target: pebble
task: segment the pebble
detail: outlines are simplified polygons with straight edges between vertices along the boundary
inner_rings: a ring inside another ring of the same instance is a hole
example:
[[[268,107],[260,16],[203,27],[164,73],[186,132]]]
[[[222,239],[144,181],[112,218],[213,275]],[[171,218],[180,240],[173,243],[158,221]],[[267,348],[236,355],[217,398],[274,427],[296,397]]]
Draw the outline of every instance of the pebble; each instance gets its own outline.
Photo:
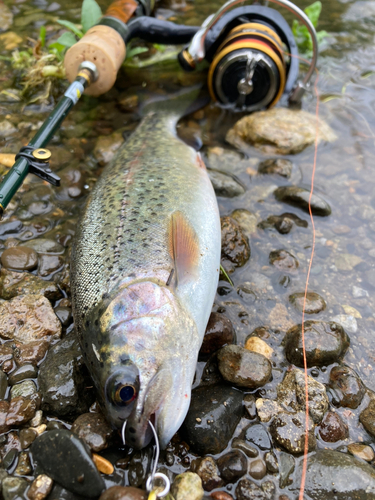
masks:
[[[43,295],[27,295],[17,297],[0,304],[0,336],[5,339],[10,339],[25,343],[36,340],[43,339],[50,340],[59,338],[61,334],[61,325],[53,311],[50,303]]]
[[[16,468],[14,474],[20,476],[27,476],[31,474],[33,469],[32,468],[30,460],[30,457],[28,452],[21,452],[19,456],[18,463]]]
[[[194,451],[200,455],[213,454],[219,453],[225,449],[242,415],[242,393],[236,389],[223,385],[210,385],[197,387],[192,391],[191,404],[183,425],[182,430],[188,443]]]
[[[279,470],[280,474],[279,483],[280,488],[284,488],[293,482],[289,476],[294,472],[295,466],[295,460],[293,456],[289,454],[284,452],[280,452],[279,459]]]
[[[202,482],[198,474],[191,472],[187,472],[177,475],[171,487],[171,493],[175,500],[201,500],[204,496],[204,491],[202,486]]]
[[[3,268],[0,271],[0,298],[8,300],[21,295],[42,295],[52,301],[61,298],[61,293],[55,282],[45,281],[42,279],[27,272],[23,273],[10,271]]]
[[[2,493],[4,500],[16,500],[25,498],[24,495],[25,491],[28,486],[28,482],[23,478],[9,476],[3,479],[2,484]]]
[[[245,193],[245,189],[235,178],[230,175],[210,169],[208,170],[208,174],[214,189],[217,196],[231,198],[241,195]]]
[[[280,271],[289,272],[293,272],[297,270],[299,266],[297,259],[289,252],[285,250],[276,250],[271,252],[269,256],[269,260],[270,264],[276,267]]]
[[[21,247],[26,247],[32,249],[39,254],[59,255],[63,254],[65,250],[63,246],[57,242],[51,239],[45,238],[37,238],[24,242]]]
[[[324,417],[320,425],[319,430],[319,434],[323,441],[333,443],[348,438],[349,434],[349,430],[347,425],[343,421],[341,417],[336,413],[332,412],[328,412]]]
[[[21,397],[25,398],[29,398],[35,394],[36,394],[37,390],[35,384],[33,380],[24,380],[24,381],[15,385],[11,388],[10,393],[11,400],[21,396]]]
[[[347,446],[348,450],[351,454],[357,458],[359,458],[366,461],[366,462],[370,462],[374,460],[375,456],[374,450],[369,446],[364,444],[358,443],[354,443]]]
[[[333,403],[343,407],[346,407],[354,409],[360,405],[366,392],[366,388],[356,372],[349,367],[344,365],[338,365],[331,369],[329,377],[329,386],[334,390],[334,398]]]
[[[114,157],[116,152],[124,142],[124,140],[121,133],[116,132],[108,136],[102,136],[98,137],[96,144],[93,151],[94,156],[100,165],[104,166],[110,162]]]
[[[270,450],[272,446],[271,442],[271,438],[269,434],[265,428],[260,424],[253,424],[246,428],[245,433],[245,439],[256,446],[261,450]]]
[[[49,349],[46,357],[39,370],[38,382],[42,396],[42,410],[52,414],[56,417],[64,418],[68,416],[86,413],[91,405],[94,395],[93,391],[87,391],[86,387],[92,386],[91,379],[86,379],[87,376],[81,351],[77,340],[75,334],[69,334]]]
[[[368,291],[356,286],[353,286],[352,289],[352,294],[354,298],[360,298],[369,297],[369,295]]]
[[[222,259],[222,264],[227,272],[233,272],[237,267],[241,267],[246,264],[250,257],[250,246],[247,238],[243,233],[239,225],[235,220],[228,216],[226,216],[221,218],[221,237]]]
[[[33,250],[29,248],[17,247],[7,248],[2,254],[1,257],[1,264],[6,268],[11,270],[22,271],[30,271],[36,268],[38,264],[38,257],[37,253]]]
[[[270,425],[270,431],[273,437],[279,445],[283,446],[286,450],[293,454],[298,454],[303,452],[305,444],[305,423],[306,417],[304,412],[291,413],[291,412],[284,411],[277,414]],[[313,422],[309,416],[308,429],[308,450],[311,451],[316,448],[316,439],[314,433],[315,427]]]
[[[336,254],[335,258],[334,259],[334,263],[336,267],[339,271],[352,271],[355,267],[363,262],[363,261],[359,256],[352,254],[346,253],[342,253],[340,254]]]
[[[372,436],[375,437],[375,400],[371,400],[369,404],[366,409],[365,409],[360,413],[359,420],[362,424],[367,432]]]
[[[0,236],[3,240],[4,236],[8,236],[7,237],[8,240],[12,235],[16,235],[22,231],[23,225],[22,221],[18,220],[8,220],[6,221],[2,221],[0,227]]]
[[[39,260],[38,271],[38,275],[42,277],[47,277],[61,269],[64,263],[64,259],[59,255],[40,255]]]
[[[234,343],[235,337],[235,332],[231,321],[224,315],[216,312],[212,312],[208,322],[200,351],[200,354],[205,356],[213,353],[225,345]]]
[[[281,234],[289,234],[292,229],[294,225],[305,228],[309,226],[306,220],[300,219],[297,215],[290,213],[284,213],[280,215],[273,215],[269,216],[266,220],[261,222],[258,226],[264,229],[274,228]]]
[[[6,453],[3,459],[3,463],[2,464],[5,470],[6,469],[7,470],[11,468],[15,462],[16,458],[17,458],[18,452],[16,449],[12,449]]]
[[[256,404],[257,414],[261,422],[265,423],[270,421],[273,417],[283,409],[278,402],[273,400],[260,398],[256,400]]]
[[[253,352],[236,345],[230,345],[222,348],[218,353],[218,363],[219,369],[224,379],[238,386],[253,389],[264,386],[270,380],[272,373],[272,365],[266,357],[259,353]]]
[[[2,120],[0,123],[0,137],[7,137],[16,133],[18,131],[17,130],[11,122],[7,120]]]
[[[326,309],[326,303],[324,299],[318,294],[314,292],[309,292],[306,294],[305,313],[308,314],[317,314],[322,311]],[[299,292],[293,294],[289,296],[289,301],[299,312],[303,312],[305,297],[305,292]]]
[[[309,456],[307,463],[307,470],[305,488],[305,494],[310,498],[319,498],[319,500],[330,500],[334,499],[345,500],[375,500],[375,472],[373,467],[366,463],[350,455],[336,451],[330,450],[320,450]],[[298,497],[300,485],[302,469],[302,462],[300,462],[298,469],[298,473],[293,483],[293,493]]]
[[[101,413],[84,413],[75,420],[70,430],[86,443],[92,451],[98,452],[108,447],[111,439],[114,435],[114,431]]]
[[[9,426],[6,423],[6,419],[9,408],[9,402],[7,401],[0,401],[0,432],[1,434],[6,432],[9,430]]]
[[[59,306],[54,309],[56,315],[59,319],[63,327],[65,327],[69,326],[72,322],[73,321],[71,308],[67,307]]]
[[[89,497],[96,497],[100,495],[105,487],[104,482],[83,442],[67,430],[59,429],[46,432],[39,436],[34,442],[31,447],[33,457],[41,471],[42,471],[62,486],[75,493]]]
[[[220,476],[222,477],[226,484],[235,482],[244,475],[246,474],[247,470],[247,459],[244,453],[238,449],[235,449],[221,456],[217,461],[217,465],[220,472]]]
[[[7,373],[11,371],[14,367],[13,359],[14,355],[14,352],[12,348],[9,344],[4,344],[6,345],[0,345],[0,364],[3,372]],[[1,308],[1,304],[0,302],[0,306]]]
[[[114,467],[111,462],[100,455],[93,453],[92,456],[94,462],[99,472],[106,475],[112,475],[114,472]]]
[[[238,121],[228,132],[226,136],[226,141],[230,144],[249,154],[249,144],[257,147],[267,154],[280,154],[285,155],[298,153],[315,142],[316,134],[316,119],[315,115],[303,110],[292,110],[288,108],[279,107],[263,111],[258,111],[245,116]],[[330,127],[320,119],[319,122],[319,133],[318,140],[324,140],[330,142],[336,139],[336,136]]]
[[[273,474],[279,472],[279,465],[278,460],[274,452],[268,452],[264,454],[264,459],[266,466],[268,472]],[[292,455],[288,455],[286,456],[290,456]]]
[[[273,353],[273,349],[264,341],[258,337],[255,336],[251,336],[246,339],[245,343],[244,348],[252,352],[255,352],[264,356],[269,359],[271,358]]]
[[[14,358],[18,366],[30,365],[29,364],[35,367],[39,365],[39,364],[44,358],[49,346],[49,342],[45,340],[37,340],[33,341],[20,345],[15,349],[14,354]]]
[[[210,494],[211,498],[213,498],[215,500],[233,500],[233,497],[227,493],[223,491],[217,491]]]
[[[257,229],[258,217],[254,214],[245,209],[235,209],[229,216],[236,221],[239,225],[244,234],[248,237],[253,234],[256,233]]]
[[[356,320],[354,316],[350,315],[342,314],[335,316],[331,319],[335,322],[341,325],[347,332],[352,333],[356,333],[358,329],[358,325]]]
[[[28,491],[28,496],[29,500],[44,500],[48,496],[52,489],[53,484],[53,480],[48,476],[44,474],[40,474],[35,478]]]
[[[146,492],[140,489],[132,487],[113,486],[108,489],[100,496],[99,500],[147,500],[148,496]]]
[[[0,400],[3,400],[5,397],[8,387],[8,379],[6,375],[3,371],[0,370]]]
[[[26,379],[32,379],[37,377],[37,370],[33,365],[29,364],[25,364],[18,368],[10,374],[8,378],[9,382],[9,385],[13,386],[14,385]]]
[[[320,366],[326,366],[338,360],[343,357],[349,346],[349,338],[342,327],[338,324],[334,322],[328,322],[309,320],[304,323],[304,330],[307,367]],[[286,332],[285,345],[285,353],[289,362],[294,364],[303,368],[302,326],[300,323]]]
[[[224,485],[224,481],[220,477],[219,469],[215,461],[212,457],[208,456],[198,460],[198,464],[195,465],[193,471],[198,474],[202,481],[202,485],[205,491],[211,491]]]
[[[21,428],[19,436],[22,450],[23,449],[27,449],[35,440],[37,436],[37,432],[30,428],[26,429],[22,429]]]
[[[283,186],[276,189],[274,193],[275,196],[278,201],[294,206],[296,206],[309,214],[309,208],[310,190],[302,187],[294,186]],[[311,199],[311,208],[313,215],[328,216],[331,214],[331,208],[325,200],[318,195],[313,193]]]
[[[255,483],[249,479],[243,477],[238,483],[235,491],[237,500],[269,500],[273,497],[268,495],[265,491]]]
[[[6,425],[13,427],[18,427],[30,421],[34,416],[37,408],[37,404],[35,399],[25,398],[21,396],[17,396],[11,400],[8,412],[6,419]]]
[[[232,442],[232,448],[236,448],[240,450],[245,453],[248,457],[253,458],[257,457],[259,453],[258,449],[253,446],[252,446],[244,440],[239,438],[234,438]]]
[[[275,174],[285,178],[290,178],[292,171],[293,163],[289,160],[281,158],[275,159],[268,159],[260,163],[258,167],[258,174],[266,174],[270,175]]]
[[[251,420],[255,419],[257,415],[256,408],[256,404],[254,395],[250,394],[245,394],[243,398],[243,405],[246,411],[246,413],[247,417]]]
[[[249,472],[250,476],[257,480],[260,480],[264,478],[267,472],[266,466],[265,462],[261,459],[260,458],[250,462],[249,468]]]

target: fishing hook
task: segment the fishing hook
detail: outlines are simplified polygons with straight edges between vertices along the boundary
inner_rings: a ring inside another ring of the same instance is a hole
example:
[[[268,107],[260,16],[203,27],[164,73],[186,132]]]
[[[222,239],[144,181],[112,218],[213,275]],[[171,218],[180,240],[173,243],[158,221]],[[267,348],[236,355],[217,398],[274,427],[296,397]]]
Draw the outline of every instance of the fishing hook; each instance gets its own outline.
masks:
[[[170,489],[170,480],[165,474],[156,472],[157,465],[159,460],[160,451],[160,447],[159,442],[155,428],[153,424],[149,420],[149,424],[153,433],[155,441],[155,446],[154,461],[151,473],[146,482],[146,489],[149,493],[149,499],[163,498],[169,493]],[[163,480],[165,485],[164,489],[160,492],[156,492],[153,488],[154,483],[155,479]],[[126,444],[125,439],[125,433],[127,421],[125,421],[122,427],[121,435],[124,446]]]

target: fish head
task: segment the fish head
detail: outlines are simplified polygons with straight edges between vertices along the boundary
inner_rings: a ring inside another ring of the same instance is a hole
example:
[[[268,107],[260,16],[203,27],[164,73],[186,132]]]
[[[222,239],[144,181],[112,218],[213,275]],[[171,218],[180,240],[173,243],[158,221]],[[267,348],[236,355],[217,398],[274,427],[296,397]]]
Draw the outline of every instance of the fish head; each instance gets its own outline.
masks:
[[[193,380],[200,343],[195,323],[171,290],[164,286],[148,282],[142,282],[128,287],[119,294],[108,306],[100,321],[103,338],[107,339],[102,345],[99,355],[104,361],[104,367],[101,371],[104,376],[99,384],[104,388],[104,403],[106,416],[113,427],[121,429],[126,421],[125,442],[131,446],[139,449],[145,447],[154,437],[149,421],[155,426],[161,447],[165,447],[183,422],[190,404],[191,385]]]

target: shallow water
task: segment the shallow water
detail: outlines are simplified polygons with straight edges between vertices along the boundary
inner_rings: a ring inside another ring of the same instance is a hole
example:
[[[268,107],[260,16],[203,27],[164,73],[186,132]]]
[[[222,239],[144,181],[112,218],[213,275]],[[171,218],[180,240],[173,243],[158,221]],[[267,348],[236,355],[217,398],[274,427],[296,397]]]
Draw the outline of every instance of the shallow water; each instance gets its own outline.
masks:
[[[375,1],[361,1],[330,0],[324,2],[319,28],[327,30],[330,35],[324,40],[318,63],[319,73],[320,117],[330,124],[337,136],[336,142],[319,144],[314,188],[331,206],[333,214],[328,217],[315,217],[316,244],[309,285],[309,289],[320,294],[328,303],[325,311],[307,318],[331,321],[338,316],[349,323],[350,348],[345,357],[345,363],[354,369],[369,388],[375,392],[374,362],[375,358],[375,179],[373,172],[375,152]],[[246,209],[255,214],[258,223],[273,215],[291,211],[308,222],[308,228],[296,227],[287,235],[256,228],[250,238],[251,257],[248,263],[232,274],[233,288],[221,281],[213,310],[223,312],[232,320],[240,346],[256,327],[268,325],[277,331],[268,341],[275,351],[274,358],[273,380],[261,390],[260,395],[274,398],[276,386],[282,379],[288,364],[283,353],[282,342],[285,332],[290,326],[301,322],[301,314],[291,307],[288,296],[304,290],[312,242],[312,229],[308,215],[302,211],[277,202],[273,195],[274,188],[291,183],[276,177],[255,175],[258,162],[269,157],[249,146],[247,169],[232,170],[246,188],[245,194],[235,198],[218,198],[221,215],[228,215],[236,208]],[[70,186],[70,192],[64,184],[55,190],[30,177],[5,216],[22,220],[24,226],[22,232],[0,237],[0,252],[9,236],[25,241],[39,236],[60,240],[67,247],[83,202],[101,170],[93,154],[97,137],[119,131],[126,136],[137,126],[138,116],[130,111],[121,111],[118,104],[122,96],[134,92],[140,83],[143,88],[155,90],[158,84],[146,69],[141,76],[128,81],[124,73],[116,89],[99,99],[84,98],[69,116],[52,142],[57,163],[52,165]],[[81,2],[69,0],[59,5],[52,0],[16,1],[5,1],[15,15],[12,30],[26,38],[37,38],[40,25],[49,27],[56,17],[78,22]],[[179,127],[180,135],[191,138],[194,131],[199,138],[192,140],[207,160],[211,147],[231,148],[225,142],[225,133],[238,118],[229,112],[207,107],[204,114],[183,120]],[[32,128],[37,128],[52,106],[28,105],[2,98],[0,102],[1,114],[16,126],[26,121],[21,133],[1,140],[1,152],[16,152],[32,135]],[[203,0],[181,4],[157,5],[163,14],[169,13],[173,19],[191,24],[200,23],[222,3]],[[281,248],[289,250],[299,261],[299,271],[294,273],[287,288],[279,285],[280,273],[269,265],[269,252]],[[314,148],[309,147],[297,155],[287,156],[294,164],[291,182],[308,187],[311,183]],[[0,89],[18,87],[17,72],[11,70],[6,62],[0,61],[1,70]],[[358,410],[353,417],[345,417],[350,427],[350,441],[369,440],[369,436],[358,423]],[[304,98],[303,109],[315,113],[316,99],[312,92]],[[186,469],[188,462],[183,453],[171,470],[178,472]],[[248,297],[238,294],[238,287],[248,282],[252,292]],[[322,368],[315,376],[321,382],[327,382],[329,369]],[[346,254],[358,257],[342,270],[342,256]],[[47,278],[61,282],[63,270],[59,269]],[[359,287],[365,291],[362,297],[356,297],[352,287]],[[180,71],[175,83],[189,78]],[[309,4],[310,0],[296,3],[302,8]],[[204,363],[199,363],[197,383]],[[64,256],[65,264],[69,262],[67,249]],[[61,151],[68,159],[63,163]],[[319,442],[317,446],[326,447],[326,443]],[[103,8],[110,2],[100,2]],[[242,422],[235,434],[240,433]],[[166,81],[160,80],[161,88]]]

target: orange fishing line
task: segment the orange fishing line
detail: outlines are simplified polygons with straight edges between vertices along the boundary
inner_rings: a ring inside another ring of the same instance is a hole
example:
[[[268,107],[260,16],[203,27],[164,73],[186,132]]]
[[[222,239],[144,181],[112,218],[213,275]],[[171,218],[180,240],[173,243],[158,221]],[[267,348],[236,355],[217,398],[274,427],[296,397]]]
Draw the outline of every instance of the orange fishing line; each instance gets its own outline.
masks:
[[[317,86],[319,77],[319,73],[317,69],[315,69],[317,76],[314,83],[314,91],[316,98],[316,129],[314,149],[314,156],[311,180],[311,186],[308,205],[312,228],[312,238],[313,238],[311,250],[310,260],[307,273],[303,304],[302,319],[302,327],[301,331],[305,382],[305,398],[306,402],[305,419],[305,429],[304,450],[303,463],[299,496],[299,500],[303,500],[306,478],[308,446],[309,401],[308,394],[308,379],[306,353],[305,344],[304,327],[305,311],[308,287],[311,270],[315,248],[316,231],[311,206],[311,200],[313,193],[317,159],[319,124],[319,94]],[[303,61],[309,63],[306,59],[298,56],[293,56],[298,58]]]

